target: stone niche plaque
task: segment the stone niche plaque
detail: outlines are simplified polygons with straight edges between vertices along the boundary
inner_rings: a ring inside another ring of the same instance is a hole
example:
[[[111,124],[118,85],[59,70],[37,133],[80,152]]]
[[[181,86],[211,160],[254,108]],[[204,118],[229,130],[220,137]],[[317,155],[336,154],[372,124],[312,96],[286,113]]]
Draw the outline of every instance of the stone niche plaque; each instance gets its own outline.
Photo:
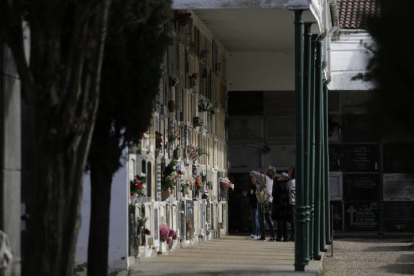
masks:
[[[378,223],[378,203],[371,201],[357,201],[353,202],[345,202],[344,207],[345,207],[344,211],[345,221],[345,230],[352,231],[376,231]]]
[[[342,172],[330,172],[329,174],[330,194],[330,200],[334,201],[336,200],[341,201],[343,198],[343,176]]]
[[[229,138],[232,142],[235,140],[257,140],[263,139],[263,116],[229,116],[230,127],[231,131],[229,133]]]
[[[384,201],[414,201],[414,174],[384,174],[384,190],[383,188],[384,196]]]
[[[384,202],[385,216],[385,231],[414,231],[414,202]]]
[[[266,153],[265,156],[265,162],[264,166],[266,166],[270,164],[276,167],[277,168],[286,168],[295,166],[295,146],[293,145],[273,145],[271,146],[270,147],[270,152]]]
[[[295,132],[295,116],[267,116],[265,120],[266,132],[266,139],[270,142],[284,142],[288,141],[294,144]]]
[[[249,146],[230,146],[229,149],[229,155],[230,161],[232,168],[243,168],[261,167],[261,152],[262,148],[261,147]]]
[[[373,201],[378,199],[378,192],[379,174],[344,174],[344,200],[348,201],[355,200],[373,200]]]
[[[384,144],[384,172],[389,173],[405,173],[414,172],[414,169],[411,162],[414,151],[414,144]]]
[[[377,142],[379,137],[378,124],[378,116],[374,115],[369,115],[365,114],[361,115],[356,115],[343,115],[342,120],[342,138],[344,142]]]
[[[345,158],[344,171],[349,172],[378,172],[378,149],[379,151],[378,145],[366,144],[356,144],[354,145],[344,145],[344,154]]]

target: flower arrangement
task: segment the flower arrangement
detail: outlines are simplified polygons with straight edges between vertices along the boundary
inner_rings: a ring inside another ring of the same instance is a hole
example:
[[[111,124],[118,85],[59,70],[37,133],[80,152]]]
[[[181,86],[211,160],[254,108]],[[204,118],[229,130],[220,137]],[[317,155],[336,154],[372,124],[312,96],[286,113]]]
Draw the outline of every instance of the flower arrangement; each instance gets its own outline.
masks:
[[[198,103],[199,111],[201,112],[206,111],[210,113],[210,114],[214,114],[218,112],[218,106],[217,102],[212,103],[206,99],[199,99]]]
[[[190,156],[188,157],[194,161],[198,160],[199,156],[197,152],[197,150],[194,146],[190,145],[189,144],[186,148],[187,154]]]
[[[194,183],[194,179],[191,177],[187,177],[184,181],[181,186],[185,188],[189,187],[193,184],[191,183]]]
[[[209,153],[200,147],[195,147],[191,145],[186,146],[187,154],[188,154],[190,159],[194,160],[192,161],[197,161],[201,156],[205,154],[205,155],[209,156]]]
[[[166,241],[169,246],[171,244],[173,240],[177,240],[177,234],[174,230],[169,228],[166,224],[161,224],[160,227],[160,239],[163,243],[164,242]]]
[[[169,127],[168,130],[168,141],[171,143],[175,142],[176,140],[180,141],[181,139],[176,132],[172,127]]]
[[[203,155],[209,156],[209,153],[200,147],[197,147],[196,150],[199,157],[201,157]]]
[[[234,184],[232,183],[231,182],[227,177],[224,177],[220,179],[220,185],[223,191],[225,191],[229,188],[235,189],[234,188]]]
[[[208,190],[205,188],[204,188],[202,196],[202,199],[207,199],[209,196]]]
[[[140,134],[141,134],[141,138],[149,138],[149,136],[147,132],[148,131],[141,131]]]
[[[146,183],[146,178],[145,176],[135,175],[133,180],[130,181],[130,192],[131,196],[137,195],[138,197],[146,195],[146,186],[145,181]]]
[[[165,190],[169,188],[174,188],[176,185],[179,179],[183,173],[181,170],[177,170],[176,166],[177,160],[173,159],[167,166],[164,170],[164,171],[161,183],[162,184],[162,188]]]
[[[156,149],[158,149],[162,148],[162,144],[163,140],[162,141],[163,134],[157,131],[155,131],[155,135]]]
[[[203,186],[202,179],[200,175],[197,175],[196,177],[195,184],[197,188],[201,188]]]

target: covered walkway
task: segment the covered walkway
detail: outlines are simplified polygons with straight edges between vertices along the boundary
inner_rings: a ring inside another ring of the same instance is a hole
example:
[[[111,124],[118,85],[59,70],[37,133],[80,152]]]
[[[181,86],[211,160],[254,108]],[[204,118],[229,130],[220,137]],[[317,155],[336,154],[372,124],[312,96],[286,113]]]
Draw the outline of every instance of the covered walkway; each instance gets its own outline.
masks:
[[[252,240],[246,240],[244,236],[227,236],[223,239],[216,239],[190,248],[182,249],[171,254],[149,259],[139,264],[131,266],[129,273],[125,271],[118,273],[117,276],[152,275],[181,275],[185,274],[192,275],[294,275],[318,275],[318,269],[322,269],[322,261],[310,261],[306,267],[304,272],[294,272],[294,266],[295,254],[294,249],[295,243],[291,242],[259,242]]]

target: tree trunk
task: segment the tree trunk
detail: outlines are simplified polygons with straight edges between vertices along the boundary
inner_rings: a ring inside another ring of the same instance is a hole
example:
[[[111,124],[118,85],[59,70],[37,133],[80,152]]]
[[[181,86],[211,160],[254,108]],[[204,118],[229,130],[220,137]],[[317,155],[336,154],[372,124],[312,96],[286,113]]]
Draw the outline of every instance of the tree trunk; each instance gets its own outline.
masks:
[[[103,0],[86,7],[97,12],[81,18],[71,18],[81,20],[72,26],[71,21],[64,26],[47,22],[51,27],[42,26],[45,17],[54,22],[59,15],[30,11],[31,45],[30,69],[18,65],[26,63],[25,58],[18,54],[20,47],[12,43],[9,44],[17,61],[19,74],[32,76],[30,83],[22,77],[22,87],[29,87],[30,91],[26,90],[29,105],[33,107],[32,119],[34,132],[32,140],[34,150],[32,192],[30,202],[28,229],[28,246],[24,249],[26,258],[23,262],[23,275],[46,276],[72,276],[76,241],[79,228],[80,205],[82,196],[82,188],[86,159],[89,149],[99,98],[100,72],[110,0]],[[44,9],[53,7],[58,11],[70,16],[77,15],[77,10],[65,11],[66,6],[45,6]],[[67,38],[70,45],[63,45]],[[24,70],[30,70],[29,74]],[[60,11],[57,7],[62,7]],[[73,47],[68,49],[63,47]]]
[[[96,158],[90,160],[91,172],[91,211],[89,235],[88,250],[88,276],[100,276],[107,275],[108,271],[108,259],[109,237],[110,206],[111,196],[111,190],[112,180],[114,172],[105,165],[102,159]]]

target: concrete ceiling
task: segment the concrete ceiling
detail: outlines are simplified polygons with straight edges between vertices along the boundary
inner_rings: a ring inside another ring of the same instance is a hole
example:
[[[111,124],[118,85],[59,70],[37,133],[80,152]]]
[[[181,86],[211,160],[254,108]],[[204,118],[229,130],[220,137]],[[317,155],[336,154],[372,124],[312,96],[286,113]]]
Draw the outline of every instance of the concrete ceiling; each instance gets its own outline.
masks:
[[[192,10],[229,52],[290,52],[294,51],[294,13],[286,9],[213,9]],[[316,22],[310,11],[304,12],[304,21]],[[318,31],[315,23],[315,31]]]

